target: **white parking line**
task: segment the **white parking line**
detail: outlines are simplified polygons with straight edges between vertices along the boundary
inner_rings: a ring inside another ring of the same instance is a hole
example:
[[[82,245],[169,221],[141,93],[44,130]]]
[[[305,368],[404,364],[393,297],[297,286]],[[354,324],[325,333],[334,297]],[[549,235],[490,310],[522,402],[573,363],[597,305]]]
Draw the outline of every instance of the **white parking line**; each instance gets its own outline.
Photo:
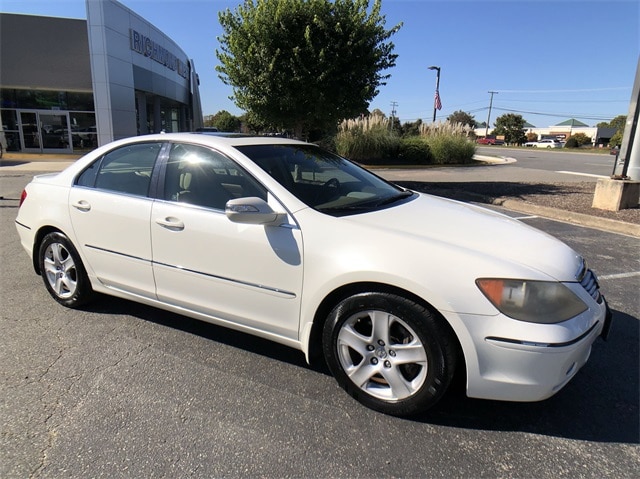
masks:
[[[535,215],[534,215],[530,215],[528,216],[514,217],[514,219],[518,220],[535,219],[540,217]]]
[[[576,172],[568,171],[556,171],[556,173],[560,173],[572,175],[581,176],[591,177],[600,178],[609,178],[609,176],[607,176],[592,174]]]
[[[602,280],[616,279],[634,277],[640,276],[640,271],[636,271],[636,272],[623,273],[606,275],[599,275],[598,278]]]

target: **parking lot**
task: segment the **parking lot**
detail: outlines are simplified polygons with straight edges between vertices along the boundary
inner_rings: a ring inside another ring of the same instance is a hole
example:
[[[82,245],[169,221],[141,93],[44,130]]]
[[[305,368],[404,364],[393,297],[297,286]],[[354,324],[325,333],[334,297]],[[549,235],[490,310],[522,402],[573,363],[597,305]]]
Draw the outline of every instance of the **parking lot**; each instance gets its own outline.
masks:
[[[639,239],[501,210],[565,241],[585,257],[601,279],[602,288],[615,314],[609,341],[596,341],[590,360],[567,387],[551,399],[538,403],[508,403],[467,399],[455,389],[431,413],[409,420],[385,416],[364,408],[342,391],[328,373],[307,366],[301,353],[270,342],[127,301],[104,297],[83,311],[64,309],[50,298],[20,247],[14,225],[20,193],[33,172],[0,172],[2,242],[0,287],[2,302],[0,365],[3,386],[0,395],[0,477],[448,477],[636,477],[640,466],[639,365],[640,306],[637,292],[640,288]]]

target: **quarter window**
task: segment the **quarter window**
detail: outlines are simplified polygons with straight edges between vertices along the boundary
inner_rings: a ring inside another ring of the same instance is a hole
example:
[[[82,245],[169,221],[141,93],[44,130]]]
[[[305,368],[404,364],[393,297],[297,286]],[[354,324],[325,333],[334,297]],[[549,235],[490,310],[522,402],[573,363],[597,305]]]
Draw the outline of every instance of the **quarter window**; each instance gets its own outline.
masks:
[[[172,144],[165,176],[164,199],[216,209],[224,210],[227,201],[235,198],[246,197],[257,197],[267,200],[267,191],[252,177],[245,172],[242,168],[229,158],[215,151],[201,146],[186,144]]]

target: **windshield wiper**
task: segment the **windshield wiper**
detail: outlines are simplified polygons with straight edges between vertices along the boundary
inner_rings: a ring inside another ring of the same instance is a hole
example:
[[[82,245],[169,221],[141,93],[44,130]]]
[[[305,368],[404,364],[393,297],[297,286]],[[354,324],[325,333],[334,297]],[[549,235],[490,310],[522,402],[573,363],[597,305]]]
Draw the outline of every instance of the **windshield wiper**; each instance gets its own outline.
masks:
[[[409,197],[413,196],[415,193],[409,190],[405,190],[395,195],[381,199],[357,203],[355,204],[342,205],[330,206],[322,208],[318,208],[319,211],[333,212],[346,211],[344,212],[357,211],[368,211],[373,210],[382,206],[385,206]]]
[[[373,206],[377,207],[387,205],[406,198],[412,197],[414,195],[414,191],[406,190],[401,192],[396,195],[383,199],[375,203]]]

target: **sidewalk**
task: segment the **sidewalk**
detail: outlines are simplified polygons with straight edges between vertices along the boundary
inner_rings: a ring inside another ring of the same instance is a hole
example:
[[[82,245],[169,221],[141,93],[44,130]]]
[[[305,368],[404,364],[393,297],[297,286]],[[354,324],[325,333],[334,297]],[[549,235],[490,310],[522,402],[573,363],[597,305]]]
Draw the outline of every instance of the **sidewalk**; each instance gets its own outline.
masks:
[[[9,152],[5,152],[3,156],[0,160],[0,172],[11,171],[19,171],[30,172],[34,171],[43,172],[51,172],[60,171],[68,166],[81,157],[83,154],[58,154],[54,155],[48,154],[30,154]]]
[[[511,210],[617,233],[640,237],[640,208],[630,209],[614,212],[591,208],[596,182],[578,180],[557,183],[557,177],[549,172],[539,172],[533,179],[530,172],[519,169],[511,158],[482,157],[477,155],[476,159],[483,162],[482,166],[460,167],[407,168],[377,168],[373,171],[380,176],[404,187],[427,193],[464,201],[497,205]],[[42,155],[7,153],[0,161],[0,173],[25,174],[60,171],[82,155]],[[511,165],[501,169],[500,165]]]

